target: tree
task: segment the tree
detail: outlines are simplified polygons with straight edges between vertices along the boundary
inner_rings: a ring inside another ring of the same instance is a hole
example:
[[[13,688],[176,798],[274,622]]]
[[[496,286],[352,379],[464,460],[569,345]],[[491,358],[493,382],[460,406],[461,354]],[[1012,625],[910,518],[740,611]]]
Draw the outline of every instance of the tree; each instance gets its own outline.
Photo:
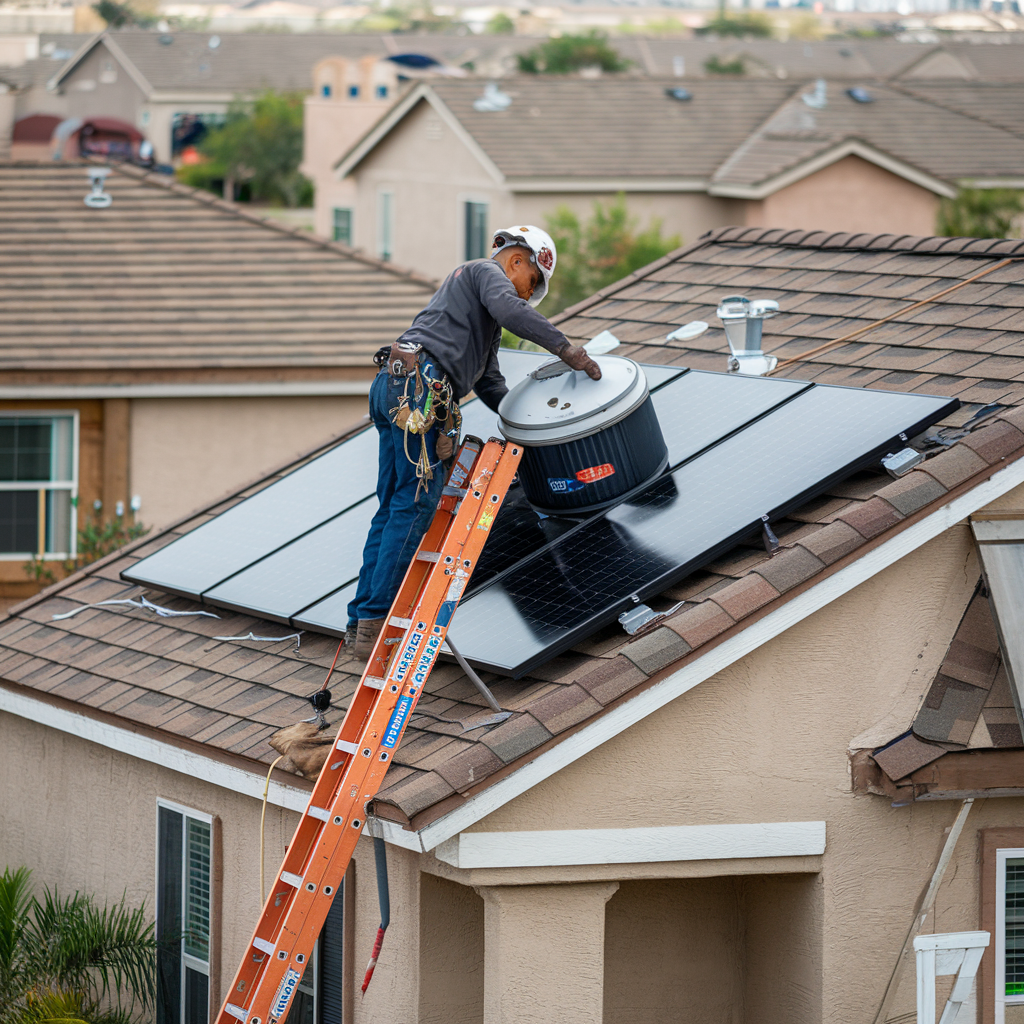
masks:
[[[207,188],[209,182],[219,179],[225,181],[225,192],[233,192],[234,183],[248,182],[253,199],[293,207],[311,204],[312,184],[297,170],[302,157],[303,94],[298,92],[281,92],[267,91],[252,102],[237,100],[231,105],[224,125],[209,132],[199,144],[199,150],[209,162],[182,169],[182,180]]]
[[[158,18],[155,12],[142,9],[137,5],[117,0],[100,0],[92,6],[93,11],[103,19],[109,27],[117,29],[130,27],[143,28],[149,28],[156,24]]]
[[[660,220],[652,220],[645,230],[639,231],[637,220],[629,216],[625,195],[621,193],[609,204],[595,203],[590,220],[585,223],[567,206],[561,206],[546,220],[546,227],[555,242],[558,256],[549,295],[544,304],[545,315],[551,316],[666,254],[680,245],[680,236],[662,237]]]
[[[770,38],[774,32],[770,17],[760,12],[751,11],[729,16],[720,5],[719,13],[702,27],[696,30],[697,35],[715,35],[721,37],[747,37]]]
[[[151,924],[146,923],[144,906],[129,908],[124,898],[111,906],[97,907],[92,898],[78,893],[66,898],[47,888],[41,901],[31,895],[28,868],[6,869],[0,877],[0,1024],[133,1024],[152,1005],[155,995],[155,960],[157,945]]]
[[[510,35],[515,34],[515,23],[511,17],[504,12],[499,11],[487,23],[486,30],[489,34]]]
[[[937,234],[947,236],[986,238],[1006,238],[1020,228],[1019,218],[1024,211],[1024,193],[1008,188],[976,189],[965,188],[953,199],[944,199],[941,204],[938,217]]]
[[[519,71],[526,73],[570,74],[586,68],[596,67],[606,72],[618,72],[630,67],[630,62],[624,59],[607,43],[606,38],[595,30],[582,35],[565,35],[550,39],[518,56]]]

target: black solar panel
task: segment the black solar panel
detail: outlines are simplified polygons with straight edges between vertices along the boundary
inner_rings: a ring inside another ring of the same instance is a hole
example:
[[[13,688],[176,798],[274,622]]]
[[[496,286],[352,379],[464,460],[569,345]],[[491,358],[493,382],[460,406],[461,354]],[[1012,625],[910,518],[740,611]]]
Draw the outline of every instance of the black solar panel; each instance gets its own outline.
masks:
[[[518,564],[463,601],[452,624],[453,638],[465,657],[483,667],[520,676],[616,618],[621,611],[671,585],[758,528],[762,514],[780,516],[891,449],[900,432],[915,433],[957,407],[955,400],[868,390],[815,386],[666,476],[638,497],[584,523],[526,562]]]

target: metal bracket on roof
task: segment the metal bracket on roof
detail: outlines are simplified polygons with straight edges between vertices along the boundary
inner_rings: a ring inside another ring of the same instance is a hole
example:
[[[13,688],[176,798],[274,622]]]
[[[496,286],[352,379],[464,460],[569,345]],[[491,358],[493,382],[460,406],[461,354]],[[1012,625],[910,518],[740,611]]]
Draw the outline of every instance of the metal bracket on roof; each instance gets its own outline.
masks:
[[[629,635],[634,635],[643,627],[657,618],[661,617],[661,613],[657,613],[646,604],[639,603],[618,616],[618,621]]]
[[[780,546],[779,540],[769,524],[769,515],[766,514],[761,516],[762,524],[762,537],[765,548],[770,557],[775,555],[778,551]]]

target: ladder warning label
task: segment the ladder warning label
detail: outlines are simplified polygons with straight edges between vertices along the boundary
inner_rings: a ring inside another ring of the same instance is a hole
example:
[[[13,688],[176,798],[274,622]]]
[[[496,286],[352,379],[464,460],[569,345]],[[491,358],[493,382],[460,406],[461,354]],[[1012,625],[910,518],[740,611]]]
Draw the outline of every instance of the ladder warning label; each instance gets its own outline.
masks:
[[[381,745],[390,749],[395,747],[413,703],[412,695],[403,695],[399,700],[392,715],[384,734]]]
[[[278,989],[271,1011],[271,1016],[277,1019],[282,1018],[287,1010],[290,1000],[301,977],[300,973],[293,968],[289,968],[284,977]]]

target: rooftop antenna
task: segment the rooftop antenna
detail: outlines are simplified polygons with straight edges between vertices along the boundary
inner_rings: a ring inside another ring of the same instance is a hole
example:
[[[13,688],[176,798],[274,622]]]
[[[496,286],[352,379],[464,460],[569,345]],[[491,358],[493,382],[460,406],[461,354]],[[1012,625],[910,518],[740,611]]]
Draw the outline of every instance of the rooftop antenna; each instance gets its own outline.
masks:
[[[723,322],[731,353],[727,363],[727,372],[748,375],[764,375],[774,370],[778,361],[777,357],[765,354],[762,349],[762,332],[763,320],[778,315],[780,306],[776,300],[750,300],[743,296],[734,295],[722,298],[717,310],[717,315]]]
[[[91,167],[87,170],[93,192],[86,195],[83,202],[90,208],[100,209],[109,207],[112,202],[112,197],[104,191],[105,180],[111,172],[109,168]]]

